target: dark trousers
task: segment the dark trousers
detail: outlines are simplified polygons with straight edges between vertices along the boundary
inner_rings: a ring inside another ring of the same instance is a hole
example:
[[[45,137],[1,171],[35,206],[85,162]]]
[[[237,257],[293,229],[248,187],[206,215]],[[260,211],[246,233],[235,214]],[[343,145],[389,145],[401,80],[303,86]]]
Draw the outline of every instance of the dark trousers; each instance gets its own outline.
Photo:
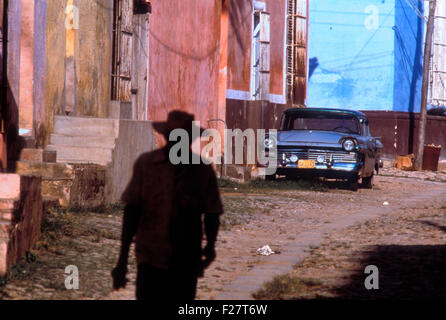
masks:
[[[142,263],[138,265],[137,271],[136,292],[136,300],[150,300],[189,301],[195,299],[197,282],[197,273],[193,271],[185,269],[176,270],[176,271],[157,268],[145,263]]]

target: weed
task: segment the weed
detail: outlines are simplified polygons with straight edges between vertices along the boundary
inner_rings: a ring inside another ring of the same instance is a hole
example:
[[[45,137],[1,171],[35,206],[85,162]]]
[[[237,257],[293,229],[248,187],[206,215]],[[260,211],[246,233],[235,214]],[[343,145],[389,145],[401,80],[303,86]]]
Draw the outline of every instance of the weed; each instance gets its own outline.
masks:
[[[322,283],[319,279],[305,278],[299,278],[289,274],[277,276],[270,281],[265,283],[262,288],[252,294],[255,299],[265,300],[280,300],[286,297],[291,297],[296,296],[303,291],[308,287],[312,287],[321,285]]]

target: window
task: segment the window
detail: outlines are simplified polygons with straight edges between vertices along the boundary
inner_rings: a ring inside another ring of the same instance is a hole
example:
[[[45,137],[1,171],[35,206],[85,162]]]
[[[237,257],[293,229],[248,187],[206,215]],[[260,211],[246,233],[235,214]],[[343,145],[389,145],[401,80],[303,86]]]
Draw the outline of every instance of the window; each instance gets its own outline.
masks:
[[[131,102],[131,75],[132,69],[133,35],[133,0],[114,0],[114,11],[113,34],[113,54],[112,77],[112,89],[111,87],[112,100],[116,100],[126,102]]]
[[[251,73],[250,94],[252,100],[268,100],[269,90],[269,77],[270,53],[269,55],[270,46],[269,13],[265,11],[266,5],[262,2],[254,1],[253,10],[253,18],[251,58]]]
[[[436,16],[435,14],[433,40],[432,57],[430,65],[431,72],[430,75],[430,87],[429,104],[436,106],[446,106],[446,55],[445,51],[446,45],[446,1],[437,1]]]

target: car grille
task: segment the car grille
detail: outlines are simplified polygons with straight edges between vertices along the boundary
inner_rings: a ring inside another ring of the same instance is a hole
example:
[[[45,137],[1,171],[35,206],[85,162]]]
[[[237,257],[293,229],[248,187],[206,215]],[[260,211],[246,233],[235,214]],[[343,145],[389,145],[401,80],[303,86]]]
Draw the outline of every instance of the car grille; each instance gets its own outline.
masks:
[[[307,160],[316,160],[320,155],[324,156],[326,160],[332,159],[334,163],[335,162],[352,163],[357,163],[356,156],[352,160],[352,156],[348,152],[338,151],[314,150],[306,150],[278,149],[277,159],[282,159],[283,155],[281,154],[285,153],[287,157],[293,155],[297,155],[298,159]]]

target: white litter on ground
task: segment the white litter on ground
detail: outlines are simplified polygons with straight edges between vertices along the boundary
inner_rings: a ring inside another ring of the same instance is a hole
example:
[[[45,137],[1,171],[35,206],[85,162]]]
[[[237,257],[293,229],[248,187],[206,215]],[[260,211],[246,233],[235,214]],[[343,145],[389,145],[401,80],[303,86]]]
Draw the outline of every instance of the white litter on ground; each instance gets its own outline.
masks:
[[[262,247],[257,250],[257,254],[261,255],[268,256],[275,253],[269,246],[270,245],[266,245]]]
[[[386,202],[383,202],[384,207],[385,206],[389,205],[389,202],[385,201]]]

